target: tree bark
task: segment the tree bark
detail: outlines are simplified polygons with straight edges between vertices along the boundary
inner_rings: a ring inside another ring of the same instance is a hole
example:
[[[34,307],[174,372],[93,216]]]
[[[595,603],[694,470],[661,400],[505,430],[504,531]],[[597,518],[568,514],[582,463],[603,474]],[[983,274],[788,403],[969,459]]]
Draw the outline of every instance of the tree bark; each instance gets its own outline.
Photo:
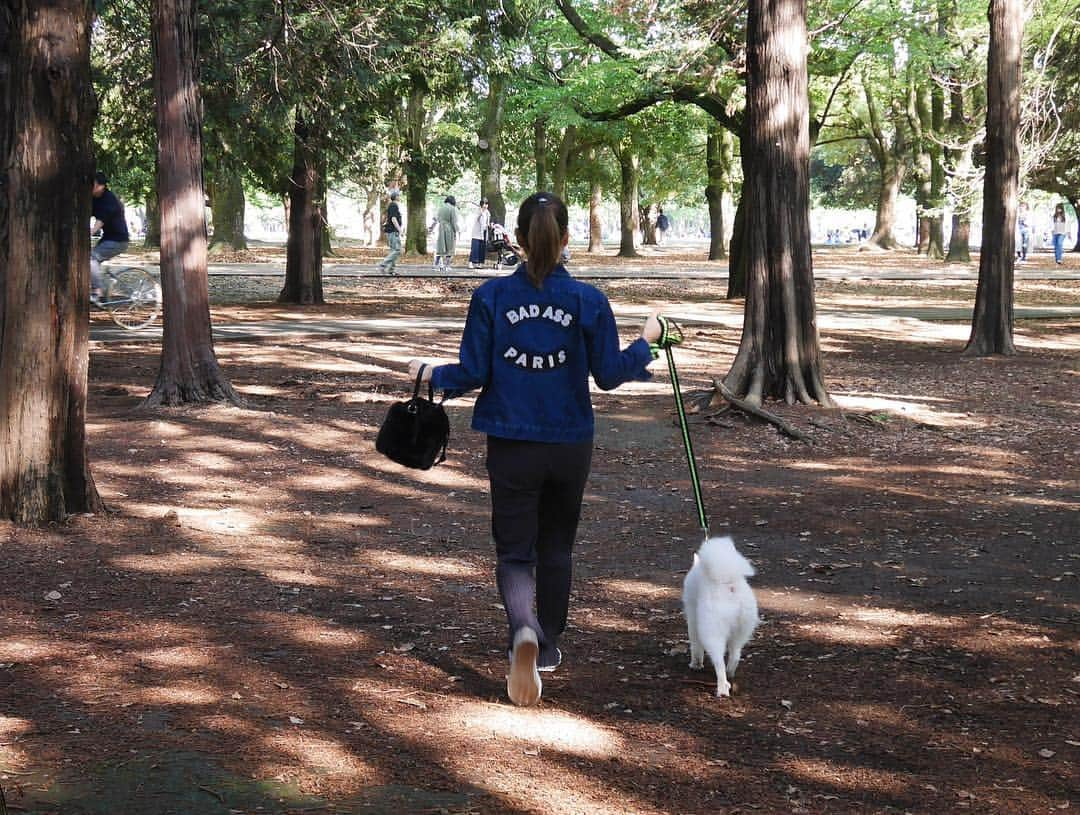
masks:
[[[565,130],[560,142],[552,183],[552,192],[562,200],[566,202],[566,194],[567,178],[570,159],[576,144],[577,130],[576,125],[568,125]]]
[[[593,174],[590,183],[589,232],[588,253],[598,252],[603,250],[601,209],[602,205],[602,184],[596,163],[597,159],[597,152],[595,148],[590,148],[589,153],[590,167]]]
[[[892,106],[893,116],[893,133],[891,137],[886,133],[881,111],[871,81],[863,75],[862,82],[868,113],[870,136],[869,145],[879,168],[879,189],[874,231],[867,242],[884,249],[892,249],[898,246],[895,234],[895,212],[905,170],[904,155],[906,148],[905,133],[897,105]]]
[[[741,140],[742,169],[744,179],[737,206],[734,214],[728,266],[728,280],[727,299],[738,299],[746,297],[748,288],[749,260],[748,247],[747,182],[751,166],[751,158],[749,154],[749,139],[744,135]]]
[[[639,203],[639,218],[640,230],[642,237],[642,245],[657,245],[655,218],[654,210],[656,205],[650,203],[646,203],[643,208]]]
[[[93,167],[91,136],[94,104],[90,73],[91,5],[81,0],[57,0],[46,5],[22,0],[0,6],[0,194],[0,518],[31,525],[62,521],[69,513],[102,511],[103,506],[90,471],[85,424],[87,396],[90,190]]]
[[[155,0],[153,5],[152,36],[158,141],[157,149],[158,189],[161,212],[161,278],[164,302],[161,366],[154,388],[143,403],[148,406],[171,405],[210,401],[242,402],[221,370],[214,353],[209,308],[205,200],[202,178],[203,165],[199,92],[196,77],[196,0]]]
[[[732,157],[732,141],[730,133],[716,122],[710,122],[708,129],[706,150],[707,180],[705,194],[708,204],[710,227],[710,244],[708,261],[727,259],[724,214],[724,198],[730,185],[729,176]]]
[[[420,255],[426,255],[427,225],[426,221],[427,207],[426,203],[430,173],[430,168],[425,149],[426,102],[427,88],[422,79],[414,78],[410,91],[406,112],[405,140],[407,157],[403,163],[407,179],[406,197],[407,207],[407,216],[404,252],[412,251]]]
[[[639,182],[639,159],[632,146],[621,146],[616,152],[620,168],[620,247],[617,257],[639,257],[635,245],[635,234],[639,221],[638,204]]]
[[[534,120],[534,154],[536,181],[536,191],[543,191],[547,189],[547,121],[541,117]]]
[[[160,249],[161,230],[160,225],[160,209],[157,191],[155,190],[147,195],[145,203],[146,213],[146,229],[144,239],[144,249]]]
[[[323,254],[322,174],[321,169],[322,158],[318,149],[319,139],[302,108],[298,107],[295,114],[294,131],[294,162],[289,182],[288,235],[285,283],[278,297],[278,302],[306,305],[325,303],[321,275]]]
[[[210,199],[213,224],[213,232],[208,251],[213,254],[229,251],[239,251],[247,248],[245,236],[245,196],[241,177],[238,171],[228,159],[223,158],[218,164],[212,181]]]
[[[1017,195],[1019,172],[1019,136],[1021,72],[1024,0],[991,0],[988,12],[990,31],[987,70],[986,159],[983,201],[983,228],[978,282],[971,334],[964,353],[968,355],[1014,354],[1013,331],[1013,288]]]
[[[809,218],[809,161],[810,145],[807,78],[806,0],[749,0],[747,24],[747,123],[744,150],[751,153],[744,185],[747,219],[748,288],[740,347],[723,384],[748,403],[759,406],[766,397],[788,402],[832,404],[822,378],[818,333],[816,323]]]
[[[970,262],[970,221],[960,213],[956,212],[952,216],[952,227],[949,246],[945,261],[950,262],[961,262],[966,263]]]
[[[503,161],[501,150],[501,143],[507,91],[506,77],[492,73],[488,78],[489,90],[482,128],[479,132],[479,137],[486,142],[486,147],[479,148],[479,176],[481,196],[488,198],[490,215],[493,222],[505,225],[506,207],[501,190],[501,172]]]
[[[1080,196],[1071,196],[1066,196],[1066,197],[1074,211],[1074,215],[1078,220],[1078,226],[1076,242],[1071,252],[1080,252]]]

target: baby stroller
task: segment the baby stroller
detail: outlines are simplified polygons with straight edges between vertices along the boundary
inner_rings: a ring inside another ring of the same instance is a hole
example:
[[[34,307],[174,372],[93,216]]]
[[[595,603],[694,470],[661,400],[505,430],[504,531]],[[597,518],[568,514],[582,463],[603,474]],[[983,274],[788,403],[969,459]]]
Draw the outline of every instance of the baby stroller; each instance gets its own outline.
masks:
[[[487,258],[493,262],[495,269],[515,267],[520,263],[519,251],[511,241],[510,234],[502,225],[493,222],[487,230],[486,249]]]

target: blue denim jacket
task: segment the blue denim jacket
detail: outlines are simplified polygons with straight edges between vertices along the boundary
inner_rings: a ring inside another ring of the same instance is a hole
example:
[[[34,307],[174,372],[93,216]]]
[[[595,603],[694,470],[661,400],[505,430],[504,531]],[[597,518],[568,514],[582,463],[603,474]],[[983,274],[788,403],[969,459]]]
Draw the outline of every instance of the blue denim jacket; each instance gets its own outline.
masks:
[[[611,390],[628,381],[649,379],[646,367],[653,359],[647,342],[640,337],[621,351],[614,316],[606,296],[594,287],[573,279],[562,265],[556,267],[538,290],[528,279],[524,263],[511,275],[486,281],[473,294],[460,347],[459,363],[435,367],[431,384],[451,397],[481,387],[471,423],[474,430],[501,438],[558,443],[576,443],[593,439],[594,419],[588,384],[590,372],[600,389]]]

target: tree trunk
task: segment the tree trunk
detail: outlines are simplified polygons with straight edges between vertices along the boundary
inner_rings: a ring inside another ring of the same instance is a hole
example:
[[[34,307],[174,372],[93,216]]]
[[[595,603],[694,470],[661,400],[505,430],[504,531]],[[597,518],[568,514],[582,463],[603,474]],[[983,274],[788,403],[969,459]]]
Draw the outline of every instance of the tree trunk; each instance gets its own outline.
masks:
[[[635,233],[639,222],[638,203],[639,181],[639,159],[633,148],[629,146],[618,148],[617,153],[620,169],[620,247],[617,257],[639,257],[635,245]]]
[[[164,307],[161,366],[156,383],[143,404],[153,406],[215,401],[242,402],[220,369],[213,347],[208,291],[205,198],[202,180],[201,108],[196,77],[196,0],[155,0],[153,6],[152,37],[158,142],[157,159],[158,177],[157,182],[161,211],[161,277]]]
[[[1076,196],[1066,196],[1067,199],[1074,211],[1074,215],[1078,220],[1078,226],[1076,242],[1071,252],[1080,252],[1080,197]]]
[[[428,184],[430,176],[430,168],[425,149],[426,98],[427,92],[426,87],[420,79],[414,79],[407,104],[405,138],[407,156],[404,167],[407,178],[406,200],[407,206],[407,219],[404,251],[412,251],[420,255],[426,255],[427,225],[426,221]]]
[[[960,213],[953,213],[952,218],[952,227],[949,246],[945,261],[950,262],[960,262],[967,263],[971,261],[970,250],[970,221]]]
[[[598,179],[594,179],[591,183],[589,218],[589,234],[588,253],[603,251],[601,208],[602,204],[602,184]]]
[[[308,123],[302,109],[298,107],[295,114],[294,131],[294,162],[289,183],[288,232],[285,283],[278,297],[278,302],[307,305],[324,303],[321,275],[323,252],[323,220],[320,206],[321,184],[320,161],[316,145],[318,140]]]
[[[245,196],[241,176],[227,159],[220,162],[212,182],[210,199],[213,224],[213,234],[209,248],[210,255],[232,250],[239,251],[247,248],[245,236]]]
[[[928,222],[929,239],[927,253],[928,258],[940,260],[944,258],[944,219],[946,172],[943,157],[943,147],[939,141],[945,135],[944,92],[939,83],[935,82],[931,90],[931,116],[930,120],[932,137],[929,141],[928,148],[931,163]],[[944,38],[943,30],[940,35]]]
[[[570,158],[576,144],[577,129],[575,125],[568,125],[565,130],[560,142],[552,184],[552,192],[562,200],[566,202],[566,194],[567,178]]]
[[[1013,333],[1013,288],[1017,195],[1019,171],[1019,109],[1024,5],[1022,0],[991,0],[988,13],[990,30],[987,71],[986,161],[983,201],[983,228],[978,282],[971,334],[964,353],[968,355],[1014,354]]]
[[[506,77],[493,73],[489,78],[489,91],[483,125],[478,135],[487,147],[479,147],[479,176],[481,197],[488,198],[490,215],[493,222],[505,225],[506,207],[501,190],[501,172],[503,161],[501,150],[501,142],[507,91]]]
[[[874,230],[867,242],[884,249],[893,249],[899,245],[895,237],[895,213],[905,168],[903,152],[905,148],[904,130],[900,121],[899,106],[892,106],[894,131],[891,139],[886,133],[880,107],[877,101],[874,84],[864,75],[861,80],[867,105],[870,135],[869,146],[879,167],[879,190]]]
[[[0,518],[23,524],[57,523],[73,512],[99,512],[103,507],[90,470],[85,425],[87,395],[90,191],[93,168],[91,133],[94,105],[90,73],[91,5],[81,0],[57,0],[47,5],[23,0],[0,7],[0,167]]]
[[[809,218],[809,159],[810,145],[807,80],[806,0],[749,0],[747,24],[747,138],[743,145],[752,154],[744,184],[747,212],[748,289],[741,342],[735,359],[723,382],[734,394],[758,406],[766,398],[832,405],[822,378],[818,333],[816,323]]]
[[[748,239],[747,192],[748,188],[746,180],[752,166],[748,147],[749,139],[744,135],[741,140],[742,167],[744,181],[734,216],[728,266],[729,275],[728,280],[727,299],[739,299],[747,296],[749,267]]]
[[[645,205],[643,209],[639,204],[639,217],[640,231],[642,235],[642,245],[657,245],[654,205],[650,203]]]
[[[547,121],[542,117],[536,119],[534,123],[534,154],[536,178],[536,191],[543,191],[547,189]]]
[[[160,225],[160,207],[156,189],[147,195],[145,203],[146,213],[146,229],[144,237],[144,249],[160,249],[161,230]]]
[[[708,203],[710,227],[710,244],[708,261],[727,259],[723,206],[725,194],[730,184],[729,175],[732,156],[732,141],[730,133],[718,123],[710,122],[708,129],[706,153],[707,181],[705,195]]]

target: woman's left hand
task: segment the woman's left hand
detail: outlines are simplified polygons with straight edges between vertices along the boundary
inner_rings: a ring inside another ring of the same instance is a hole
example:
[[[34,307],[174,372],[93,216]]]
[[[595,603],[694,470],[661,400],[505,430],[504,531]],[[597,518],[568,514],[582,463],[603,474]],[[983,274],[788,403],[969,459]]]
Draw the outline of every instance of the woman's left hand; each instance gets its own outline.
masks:
[[[419,372],[422,365],[427,365],[423,372],[423,377],[421,381],[425,383],[430,380],[433,370],[433,366],[429,363],[416,359],[409,361],[409,373],[411,378],[415,380]]]

